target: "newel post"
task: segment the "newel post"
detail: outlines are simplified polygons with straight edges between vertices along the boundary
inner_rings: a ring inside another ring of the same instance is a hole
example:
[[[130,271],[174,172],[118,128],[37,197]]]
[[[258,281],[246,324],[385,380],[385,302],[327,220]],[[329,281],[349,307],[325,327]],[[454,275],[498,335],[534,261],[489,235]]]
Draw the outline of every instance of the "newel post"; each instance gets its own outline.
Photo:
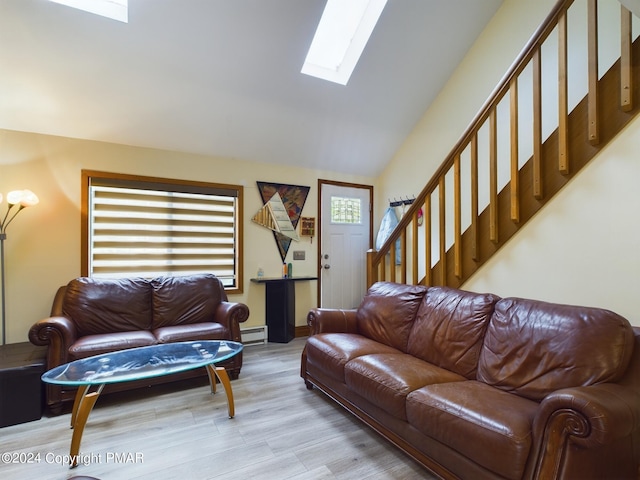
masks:
[[[378,268],[373,264],[376,251],[373,249],[369,249],[366,254],[367,276],[367,289],[371,286],[378,281]]]

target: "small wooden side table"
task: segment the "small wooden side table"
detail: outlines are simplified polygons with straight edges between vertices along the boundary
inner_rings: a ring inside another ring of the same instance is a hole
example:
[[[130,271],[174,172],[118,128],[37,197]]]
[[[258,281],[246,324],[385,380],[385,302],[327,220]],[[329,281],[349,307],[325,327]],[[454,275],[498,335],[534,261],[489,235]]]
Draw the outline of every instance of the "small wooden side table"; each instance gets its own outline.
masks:
[[[40,419],[43,413],[44,401],[44,390],[41,376],[45,371],[45,359],[47,347],[39,347],[28,342],[0,345],[0,428]]]

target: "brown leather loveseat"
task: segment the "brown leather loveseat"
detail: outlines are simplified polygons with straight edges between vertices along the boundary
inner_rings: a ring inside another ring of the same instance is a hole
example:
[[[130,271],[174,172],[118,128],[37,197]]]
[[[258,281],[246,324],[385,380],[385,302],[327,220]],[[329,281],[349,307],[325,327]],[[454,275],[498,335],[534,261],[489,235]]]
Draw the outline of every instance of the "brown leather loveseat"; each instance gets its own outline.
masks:
[[[182,341],[226,339],[241,342],[239,323],[246,321],[249,315],[248,307],[244,304],[229,302],[220,279],[210,274],[186,276],[162,277],[151,279],[138,278],[106,279],[80,277],[59,288],[54,299],[50,317],[39,321],[30,328],[29,339],[34,345],[47,345],[47,369],[78,359],[122,349]],[[64,402],[74,399],[76,389],[46,384],[46,405],[55,413],[59,413]],[[109,385],[104,392],[131,388],[207,374],[203,368],[188,372],[137,382]],[[242,364],[242,353],[222,364],[232,379],[238,377]]]
[[[640,328],[633,328],[628,321],[611,311],[475,293],[441,287],[423,287],[380,282],[372,286],[357,310],[312,309],[307,317],[311,334],[302,353],[301,374],[310,390],[314,385],[440,477],[472,479],[638,478],[640,459]]]

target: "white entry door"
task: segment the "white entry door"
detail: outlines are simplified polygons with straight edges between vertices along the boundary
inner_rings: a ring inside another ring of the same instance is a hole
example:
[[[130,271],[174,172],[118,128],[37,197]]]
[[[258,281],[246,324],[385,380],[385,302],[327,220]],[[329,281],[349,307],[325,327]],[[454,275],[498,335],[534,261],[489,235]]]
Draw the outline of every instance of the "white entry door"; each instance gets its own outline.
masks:
[[[326,183],[321,183],[320,288],[321,306],[325,308],[354,308],[359,305],[366,291],[366,252],[371,246],[372,239],[371,226],[371,197],[372,187],[364,186],[348,186]]]

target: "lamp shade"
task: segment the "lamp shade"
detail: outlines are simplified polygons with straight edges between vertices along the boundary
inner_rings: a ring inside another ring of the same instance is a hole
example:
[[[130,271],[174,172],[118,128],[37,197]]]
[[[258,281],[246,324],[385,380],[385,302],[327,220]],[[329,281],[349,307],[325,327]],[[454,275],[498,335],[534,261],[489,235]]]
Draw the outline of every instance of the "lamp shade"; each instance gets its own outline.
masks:
[[[26,190],[18,190],[12,191],[7,194],[7,204],[12,205],[20,204],[21,207],[27,207],[36,205],[40,202],[36,194],[29,190],[25,189]],[[1,202],[1,196],[0,199]]]
[[[22,190],[17,190],[7,193],[7,194],[6,198],[9,205],[14,205],[19,203],[22,196]]]
[[[21,206],[24,207],[34,206],[38,204],[39,203],[39,199],[36,194],[29,190],[23,190],[22,193],[22,197],[20,201]]]

